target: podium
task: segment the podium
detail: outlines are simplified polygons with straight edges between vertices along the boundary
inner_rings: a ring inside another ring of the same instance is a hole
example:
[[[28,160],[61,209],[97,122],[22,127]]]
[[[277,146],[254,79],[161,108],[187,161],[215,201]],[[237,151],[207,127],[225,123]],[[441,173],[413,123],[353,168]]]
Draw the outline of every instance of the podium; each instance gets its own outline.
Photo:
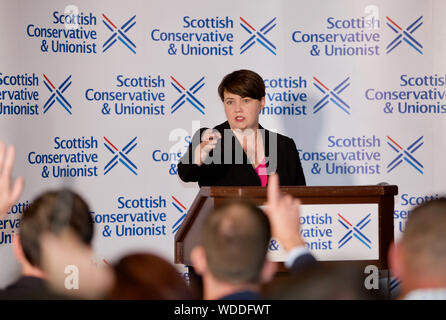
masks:
[[[375,265],[381,270],[388,269],[387,253],[390,245],[394,238],[394,225],[393,221],[394,203],[394,196],[398,194],[398,187],[394,185],[371,185],[367,186],[321,186],[299,187],[281,187],[281,192],[290,194],[300,199],[302,203],[302,209],[307,209],[316,219],[306,219],[310,222],[328,220],[333,228],[328,232],[329,228],[324,229],[316,224],[311,227],[322,235],[332,235],[329,241],[325,243],[325,247],[329,246],[334,249],[328,253],[320,250],[322,259],[318,257],[318,250],[312,251],[320,261],[331,261],[344,262],[352,261]],[[193,202],[184,221],[175,236],[175,262],[191,266],[190,254],[193,248],[201,242],[201,230],[204,220],[214,207],[229,199],[242,199],[250,201],[257,205],[262,206],[266,201],[266,188],[260,187],[202,187]],[[321,239],[316,236],[314,242],[314,248],[322,249]],[[309,235],[310,226],[305,230]],[[331,216],[326,212],[332,212]]]

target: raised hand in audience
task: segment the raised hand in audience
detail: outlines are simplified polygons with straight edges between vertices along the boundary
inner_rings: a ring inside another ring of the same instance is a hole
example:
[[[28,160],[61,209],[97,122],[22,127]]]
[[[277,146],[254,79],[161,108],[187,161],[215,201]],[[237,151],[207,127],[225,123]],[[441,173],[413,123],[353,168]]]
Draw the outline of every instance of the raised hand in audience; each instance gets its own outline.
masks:
[[[2,218],[18,200],[22,192],[24,184],[24,180],[23,177],[18,177],[12,185],[11,176],[14,163],[15,155],[15,148],[11,145],[7,147],[1,140],[0,142],[0,218]]]
[[[300,200],[289,195],[282,195],[280,191],[279,182],[279,178],[276,173],[268,178],[267,195],[266,209],[265,211],[270,221],[272,233],[272,237],[277,238],[287,251],[289,251],[298,246],[305,246],[304,242],[300,234],[300,225],[299,221],[300,215]]]

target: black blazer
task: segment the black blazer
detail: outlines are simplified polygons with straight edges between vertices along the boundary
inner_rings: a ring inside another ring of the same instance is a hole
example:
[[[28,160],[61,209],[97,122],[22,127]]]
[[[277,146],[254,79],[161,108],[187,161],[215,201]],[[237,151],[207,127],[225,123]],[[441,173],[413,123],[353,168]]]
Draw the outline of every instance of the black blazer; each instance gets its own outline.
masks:
[[[220,162],[208,164],[204,163],[200,166],[193,164],[193,150],[201,141],[201,135],[206,128],[201,128],[194,136],[187,152],[179,162],[178,167],[178,174],[181,179],[186,182],[198,182],[199,186],[261,186],[261,181],[247,157],[242,147],[230,129],[229,123],[227,121],[215,127],[221,134],[222,136],[214,150],[210,152],[208,160],[213,159]],[[295,143],[291,138],[270,131],[265,129],[259,125],[262,133],[264,145],[265,155],[267,159],[267,172],[269,176],[275,172],[279,175],[280,185],[285,186],[294,186],[301,185],[305,187],[306,183],[299,156]],[[273,141],[277,141],[277,151],[271,149]],[[232,150],[232,158],[229,154],[225,156],[225,150]],[[237,157],[237,155],[242,155],[243,159]],[[272,163],[276,163],[276,168],[273,167]],[[239,161],[235,165],[237,158]]]

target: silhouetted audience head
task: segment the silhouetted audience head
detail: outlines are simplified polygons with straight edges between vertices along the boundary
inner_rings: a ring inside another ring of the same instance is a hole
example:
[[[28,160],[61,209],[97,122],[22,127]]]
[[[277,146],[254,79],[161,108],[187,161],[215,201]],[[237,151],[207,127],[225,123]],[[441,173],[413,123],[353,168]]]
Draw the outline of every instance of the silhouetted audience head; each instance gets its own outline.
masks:
[[[225,204],[214,211],[208,218],[204,226],[203,235],[203,243],[209,268],[212,273],[216,278],[233,283],[239,283],[250,282],[255,283],[260,280],[261,271],[265,260],[268,244],[271,236],[268,220],[263,211],[251,203],[242,201],[233,201]]]
[[[283,300],[353,300],[378,299],[383,298],[379,290],[371,289],[368,290],[365,286],[365,279],[367,275],[364,272],[364,266],[357,264],[341,264],[334,263],[330,264],[320,264],[314,267],[298,273],[285,275],[276,278],[272,283],[265,287],[265,295],[272,299]]]
[[[400,241],[393,247],[390,254],[390,258],[392,270],[401,281],[402,293],[404,295],[414,290],[421,289],[429,289],[442,288],[446,290],[446,198],[440,198],[440,199],[429,201],[413,209],[407,220],[405,230]]]
[[[64,299],[67,292],[56,293],[49,288],[47,279],[51,279],[56,275],[45,266],[47,261],[57,262],[63,254],[57,254],[50,250],[44,239],[48,237],[58,238],[63,232],[69,230],[76,243],[80,243],[91,251],[91,243],[93,236],[93,221],[88,207],[84,200],[77,194],[68,190],[46,192],[36,198],[30,206],[25,209],[20,220],[20,232],[14,236],[13,247],[14,253],[21,266],[22,275],[19,279],[0,292],[0,299]],[[67,264],[59,266],[57,274],[63,274],[58,283],[63,287],[64,270]],[[64,247],[62,252],[74,255],[69,248]]]
[[[20,230],[20,244],[24,255],[29,263],[36,267],[41,267],[41,255],[40,238],[45,233],[57,234],[64,228],[69,227],[79,238],[85,244],[90,245],[94,234],[93,222],[88,205],[78,194],[68,190],[63,190],[58,192],[54,191],[46,192],[38,197],[24,212],[21,219]]]
[[[115,279],[115,284],[109,296],[109,299],[116,300],[180,300],[193,298],[192,294],[183,278],[173,265],[164,259],[154,254],[142,253],[137,254],[131,254],[124,257],[114,265]]]
[[[235,200],[224,203],[208,215],[203,225],[202,236],[202,245],[194,248],[191,255],[194,266],[199,274],[203,276],[205,297],[211,299],[218,298],[217,287],[223,288],[230,293],[229,286],[241,292],[244,286],[257,285],[271,279],[275,271],[275,265],[266,260],[266,256],[271,234],[269,222],[263,211],[252,203],[240,200]],[[245,289],[256,292],[256,288],[252,286]]]
[[[294,274],[283,275],[274,279],[270,284],[265,287],[265,295],[272,299],[283,300],[357,300],[382,298],[378,290],[367,290],[365,286],[365,277],[367,276],[364,272],[364,266],[357,264],[333,263],[331,264],[320,264],[312,268],[309,268],[304,271]]]

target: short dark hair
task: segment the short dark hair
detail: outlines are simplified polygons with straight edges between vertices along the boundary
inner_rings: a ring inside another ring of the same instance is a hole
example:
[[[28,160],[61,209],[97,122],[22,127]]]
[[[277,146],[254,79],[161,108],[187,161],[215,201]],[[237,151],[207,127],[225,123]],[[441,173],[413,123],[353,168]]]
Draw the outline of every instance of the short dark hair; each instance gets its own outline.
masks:
[[[203,244],[209,269],[213,276],[220,280],[232,283],[257,283],[260,279],[261,270],[264,264],[271,235],[269,220],[263,211],[255,205],[249,202],[241,200],[232,200],[216,208],[205,220],[203,231]]]
[[[41,255],[40,238],[45,232],[56,233],[61,230],[55,230],[56,225],[59,228],[64,227],[60,221],[70,227],[83,243],[90,245],[93,237],[93,222],[88,205],[78,194],[68,190],[62,190],[58,192],[54,191],[46,192],[38,197],[33,202],[23,213],[20,224],[20,239],[22,248],[26,258],[34,266],[41,267]],[[69,221],[63,221],[64,217],[69,218]]]
[[[265,85],[262,77],[258,74],[252,71],[243,69],[241,70],[235,71],[225,76],[221,82],[218,88],[218,92],[220,97],[223,102],[224,100],[224,92],[226,91],[233,94],[236,94],[242,97],[248,97],[259,100],[265,96]]]
[[[411,212],[407,220],[404,233],[402,234],[401,244],[407,256],[406,263],[412,272],[425,272],[443,274],[446,267],[446,198],[440,198],[438,199],[429,201],[414,208]]]

